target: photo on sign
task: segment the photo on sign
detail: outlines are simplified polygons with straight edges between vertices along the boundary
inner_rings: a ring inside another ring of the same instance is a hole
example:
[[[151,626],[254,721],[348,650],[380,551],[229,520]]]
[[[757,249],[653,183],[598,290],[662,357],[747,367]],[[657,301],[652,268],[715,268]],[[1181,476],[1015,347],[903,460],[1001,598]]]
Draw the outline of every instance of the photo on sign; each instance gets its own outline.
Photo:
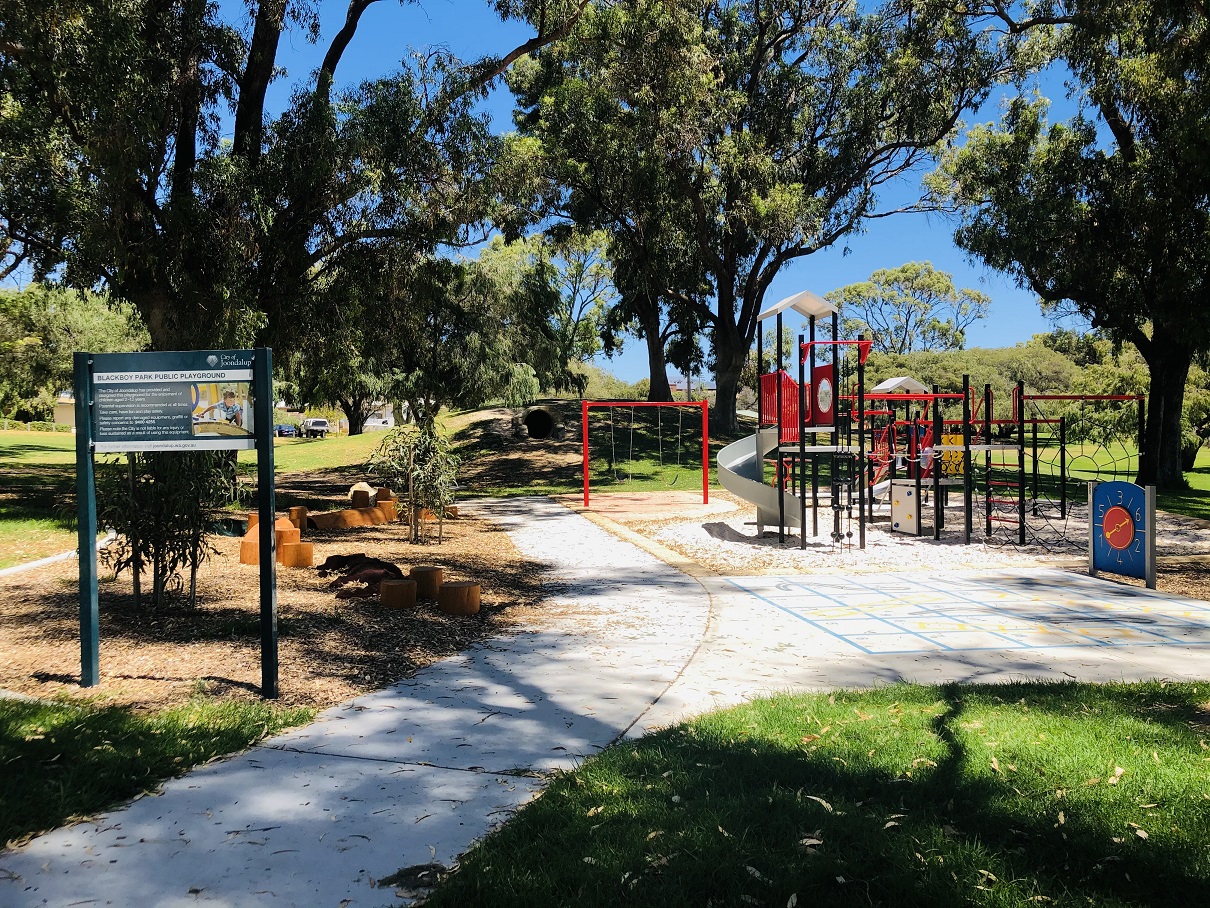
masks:
[[[210,383],[192,383],[191,390],[193,433],[195,437],[249,437],[254,435],[254,429],[249,382],[230,382],[222,384]]]

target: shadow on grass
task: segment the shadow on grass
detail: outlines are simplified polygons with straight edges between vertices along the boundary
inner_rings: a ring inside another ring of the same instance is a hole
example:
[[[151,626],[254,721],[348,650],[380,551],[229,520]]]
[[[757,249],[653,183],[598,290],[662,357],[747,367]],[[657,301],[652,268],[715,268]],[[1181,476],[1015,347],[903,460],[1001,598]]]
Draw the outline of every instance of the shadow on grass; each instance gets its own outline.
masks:
[[[634,742],[621,742],[575,773],[560,778],[517,818],[465,857],[460,871],[425,904],[440,906],[478,901],[495,905],[788,905],[887,906],[1028,905],[1169,906],[1200,903],[1210,878],[1210,812],[1205,810],[1206,691],[1194,685],[1024,685],[935,687],[895,686],[867,693],[782,697],[713,715]]]
[[[119,707],[99,708],[0,700],[0,806],[0,843],[60,825],[74,817],[101,811],[213,757],[243,749],[268,734],[309,720],[314,711],[302,709],[285,710],[262,702],[194,705],[148,716]]]

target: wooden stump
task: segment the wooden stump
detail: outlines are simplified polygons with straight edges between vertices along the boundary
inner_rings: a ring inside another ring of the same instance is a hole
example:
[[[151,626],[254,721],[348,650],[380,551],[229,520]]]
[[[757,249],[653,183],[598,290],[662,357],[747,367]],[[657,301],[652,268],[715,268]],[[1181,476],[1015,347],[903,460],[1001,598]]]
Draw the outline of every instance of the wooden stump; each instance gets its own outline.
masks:
[[[249,531],[259,523],[259,512],[249,512],[247,520],[247,525]]]
[[[352,492],[351,504],[353,509],[367,508],[371,506],[370,492],[361,489],[357,489]]]
[[[254,533],[250,535],[242,539],[240,545],[240,563],[255,565],[259,564],[259,542]]]
[[[435,566],[417,566],[410,569],[409,576],[417,581],[417,596],[422,599],[437,599],[443,580],[443,568]]]
[[[416,606],[417,600],[417,582],[410,578],[393,580],[384,580],[379,583],[379,594],[383,605],[392,608],[412,608]]]
[[[388,521],[393,521],[397,519],[397,508],[395,500],[387,500],[379,499],[376,506],[379,511],[381,511]]]
[[[299,530],[291,526],[289,529],[279,529],[275,530],[276,544],[276,560],[283,563],[283,557],[282,553],[284,546],[291,544],[299,544],[301,541],[301,534]]]
[[[304,568],[313,566],[313,543],[307,542],[294,542],[281,545],[278,551],[280,561],[284,567]]]
[[[375,500],[379,504],[390,501],[393,501],[395,497],[391,489],[387,487],[379,487],[376,492]]]
[[[294,527],[301,531],[306,528],[308,513],[307,507],[298,506],[296,507],[291,507],[288,512],[288,518]]]
[[[441,586],[438,596],[438,607],[440,611],[448,614],[460,616],[468,616],[478,613],[480,606],[480,584],[472,581],[452,581]]]

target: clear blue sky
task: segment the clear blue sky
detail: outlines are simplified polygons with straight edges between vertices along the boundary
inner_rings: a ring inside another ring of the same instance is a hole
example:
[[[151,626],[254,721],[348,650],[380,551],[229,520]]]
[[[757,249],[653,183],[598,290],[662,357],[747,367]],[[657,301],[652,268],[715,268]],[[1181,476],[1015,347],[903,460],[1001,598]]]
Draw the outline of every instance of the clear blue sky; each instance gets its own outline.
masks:
[[[1006,278],[968,260],[952,241],[952,225],[937,217],[912,214],[872,222],[867,233],[849,237],[843,244],[792,263],[776,278],[765,304],[807,288],[821,294],[867,278],[873,271],[913,261],[931,261],[936,268],[952,273],[958,286],[981,290],[992,298],[989,317],[968,330],[968,346],[1009,346],[1049,329],[1032,295],[1013,286]],[[532,36],[525,26],[500,22],[482,0],[424,0],[417,4],[402,5],[392,0],[382,0],[369,7],[337,73],[338,87],[395,71],[412,50],[443,46],[465,60],[487,53],[502,53]],[[298,30],[284,36],[277,63],[287,71],[270,89],[269,115],[282,110],[292,87],[309,76],[343,21],[348,4],[342,0],[320,0],[321,36],[318,46],[309,44]],[[647,375],[643,344],[635,339],[621,356],[601,364],[630,382]],[[506,89],[497,90],[487,103],[497,130],[511,129],[512,98]],[[221,6],[229,17],[247,16],[241,0],[222,0]],[[908,184],[895,192],[911,192]],[[976,119],[991,119],[991,111]]]

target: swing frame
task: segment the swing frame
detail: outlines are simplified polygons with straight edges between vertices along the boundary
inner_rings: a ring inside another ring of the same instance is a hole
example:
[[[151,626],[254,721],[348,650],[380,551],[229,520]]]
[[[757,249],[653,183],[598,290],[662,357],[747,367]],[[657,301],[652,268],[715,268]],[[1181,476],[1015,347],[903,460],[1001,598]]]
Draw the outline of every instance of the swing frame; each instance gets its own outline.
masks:
[[[581,400],[582,416],[583,501],[585,509],[590,506],[589,437],[589,409],[594,408],[610,408],[661,407],[698,408],[701,412],[702,438],[702,496],[703,504],[709,504],[709,454],[708,401],[704,399],[699,401],[678,401],[666,402],[614,400],[606,401]]]

